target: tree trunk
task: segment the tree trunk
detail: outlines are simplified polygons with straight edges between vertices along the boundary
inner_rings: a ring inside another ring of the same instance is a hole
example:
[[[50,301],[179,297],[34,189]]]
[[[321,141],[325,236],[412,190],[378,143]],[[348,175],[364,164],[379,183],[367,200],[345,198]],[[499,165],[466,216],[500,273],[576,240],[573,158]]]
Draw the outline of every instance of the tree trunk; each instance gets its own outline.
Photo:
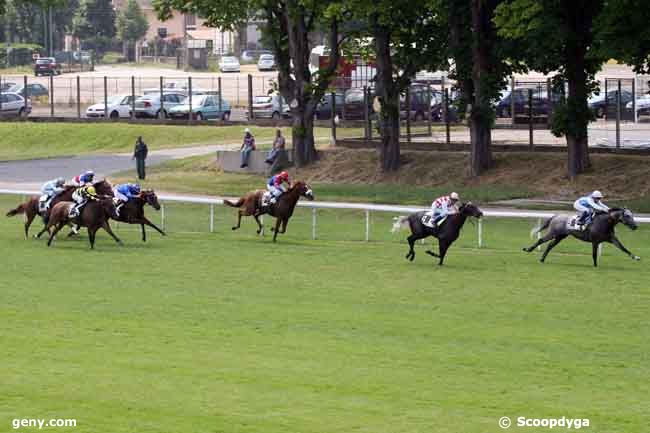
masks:
[[[374,38],[376,57],[376,92],[381,104],[381,111],[379,115],[379,124],[381,139],[380,154],[382,170],[386,172],[397,171],[400,167],[400,143],[399,130],[400,124],[399,89],[393,78],[393,65],[390,50],[390,32],[376,22],[372,25],[375,30]]]
[[[492,164],[491,145],[492,108],[487,90],[488,82],[491,69],[490,46],[493,35],[493,25],[492,20],[494,9],[490,3],[483,0],[472,0],[472,22],[473,34],[472,47],[473,67],[472,72],[473,94],[470,117],[471,159],[470,172],[471,176],[478,176],[490,168]]]
[[[293,113],[292,129],[293,155],[294,162],[297,167],[305,167],[318,159],[317,150],[316,152],[313,127],[313,114],[308,114],[304,111],[295,110]]]

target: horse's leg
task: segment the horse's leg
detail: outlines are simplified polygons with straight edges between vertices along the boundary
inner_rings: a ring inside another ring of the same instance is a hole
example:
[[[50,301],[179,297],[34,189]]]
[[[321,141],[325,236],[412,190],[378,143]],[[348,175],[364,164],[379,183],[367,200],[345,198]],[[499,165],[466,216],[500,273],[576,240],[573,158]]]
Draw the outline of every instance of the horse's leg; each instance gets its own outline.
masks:
[[[161,235],[166,236],[166,233],[158,227],[145,217],[143,216],[142,218],[133,220],[130,222],[133,224],[138,224],[142,225],[143,239],[141,240],[146,241],[145,229],[144,228],[145,225],[151,227],[160,233]]]
[[[439,266],[443,266],[444,259],[450,245],[451,244],[446,241],[439,241]]]
[[[611,243],[619,249],[625,253],[634,260],[640,260],[640,257],[635,255],[625,248],[618,238],[614,235],[612,235],[611,239],[608,241]]]
[[[52,245],[51,244],[53,240],[56,235],[65,225],[65,223],[63,222],[61,222],[57,224],[55,228],[50,234],[47,244],[48,247]],[[48,225],[48,230],[51,226],[52,225]]]
[[[97,229],[98,231],[98,227],[93,227],[95,228],[87,228],[89,238],[90,246],[91,244],[91,249],[95,249],[94,248],[96,233]]]
[[[120,245],[123,245],[123,243],[113,232],[108,222],[109,221],[104,221],[101,227]]]
[[[255,220],[258,225],[257,235],[258,234],[260,234],[262,232],[263,228],[263,226],[260,220],[259,219],[259,215],[257,214],[255,214],[253,215]]]
[[[531,252],[536,248],[544,243],[549,241],[555,237],[553,236],[549,233],[538,239],[534,244],[527,248],[523,248],[523,251],[530,253]]]
[[[282,220],[282,227],[281,232],[283,235],[286,231],[287,226],[288,222],[289,219],[287,218]]]
[[[241,224],[242,214],[242,210],[239,210],[238,213],[238,218],[237,225],[232,227],[232,230],[236,230],[240,228]],[[257,217],[255,217],[256,219],[257,221]],[[258,224],[259,226],[259,222],[258,220]],[[258,233],[259,235],[259,230]]]
[[[142,241],[145,242],[146,242],[146,233],[144,224],[141,224],[142,236]]]
[[[598,266],[598,251],[600,242],[592,242],[592,254],[594,268]]]
[[[26,212],[25,215],[25,222],[24,226],[25,234],[25,238],[28,239],[28,235],[29,229],[36,215],[35,214],[30,212]]]
[[[416,234],[411,234],[407,239],[407,240],[409,244],[409,250],[405,258],[411,261],[413,261],[415,257],[414,245],[417,240],[421,239],[422,238],[415,235]]]
[[[276,218],[276,224],[274,229],[273,230],[274,233],[273,238],[273,242],[276,242],[276,240],[281,222],[282,222],[280,218]]]
[[[558,244],[564,239],[566,238],[566,235],[562,235],[564,236],[559,236],[553,239],[551,243],[548,245],[541,258],[540,257],[540,262],[544,262],[547,256],[554,247]]]
[[[35,236],[37,239],[41,237],[47,230],[48,232],[48,225],[44,225],[43,229],[36,235]]]

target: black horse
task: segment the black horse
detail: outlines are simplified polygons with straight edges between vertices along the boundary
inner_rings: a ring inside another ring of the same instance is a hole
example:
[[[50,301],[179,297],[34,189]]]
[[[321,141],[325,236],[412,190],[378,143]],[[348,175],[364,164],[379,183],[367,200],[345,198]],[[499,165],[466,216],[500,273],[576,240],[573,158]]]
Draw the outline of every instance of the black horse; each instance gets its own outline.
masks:
[[[156,210],[160,210],[160,205],[157,196],[153,190],[144,190],[136,197],[130,200],[126,203],[122,205],[118,216],[113,218],[117,221],[129,224],[137,224],[141,225],[142,235],[142,241],[145,242],[146,238],[145,226],[151,227],[164,236],[166,235],[164,231],[148,220],[144,214],[144,206],[149,205]]]
[[[401,216],[395,219],[392,231],[394,233],[403,228],[409,227],[412,233],[407,239],[409,243],[409,251],[405,257],[411,261],[413,261],[415,257],[414,245],[417,240],[432,236],[437,237],[439,244],[439,251],[437,254],[431,250],[427,250],[426,253],[432,256],[439,258],[439,265],[442,265],[447,251],[451,245],[460,236],[460,231],[468,217],[482,218],[483,214],[481,210],[470,202],[460,205],[458,213],[448,215],[445,221],[437,228],[429,227],[422,222],[423,218],[430,218],[428,211],[420,211],[407,216]]]
[[[593,266],[597,266],[598,252],[598,248],[601,243],[607,242],[612,244],[636,261],[641,259],[625,248],[615,235],[615,226],[620,222],[632,230],[636,230],[638,226],[634,219],[632,212],[624,208],[613,208],[606,212],[602,212],[595,215],[592,223],[586,230],[576,230],[571,228],[569,224],[571,217],[566,215],[555,215],[547,220],[540,226],[534,228],[531,232],[531,236],[548,228],[548,232],[529,247],[522,249],[526,252],[530,253],[538,246],[550,241],[540,260],[543,263],[551,250],[559,243],[570,235],[582,241],[592,243]]]

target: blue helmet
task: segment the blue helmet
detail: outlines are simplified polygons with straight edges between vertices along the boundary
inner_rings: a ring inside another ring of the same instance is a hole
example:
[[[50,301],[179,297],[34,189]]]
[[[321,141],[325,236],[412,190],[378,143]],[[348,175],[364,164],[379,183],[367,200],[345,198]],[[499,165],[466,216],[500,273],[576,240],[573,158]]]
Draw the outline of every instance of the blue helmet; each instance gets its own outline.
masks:
[[[131,184],[130,187],[131,192],[135,194],[140,194],[141,190],[141,188],[139,184]]]
[[[92,180],[94,178],[95,174],[92,170],[87,170],[86,173],[85,171],[81,177],[84,181]]]

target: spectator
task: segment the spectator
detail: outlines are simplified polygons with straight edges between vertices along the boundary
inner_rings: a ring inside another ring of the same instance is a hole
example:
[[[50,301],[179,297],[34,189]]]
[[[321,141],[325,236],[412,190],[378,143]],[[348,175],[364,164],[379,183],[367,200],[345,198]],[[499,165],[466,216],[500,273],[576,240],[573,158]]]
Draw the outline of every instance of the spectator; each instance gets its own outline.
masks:
[[[241,163],[240,168],[244,168],[248,166],[249,156],[250,158],[250,153],[256,149],[254,136],[251,133],[249,128],[245,128],[245,134],[242,145],[240,149],[241,155]]]
[[[284,137],[282,136],[282,132],[279,127],[276,132],[276,137],[273,143],[273,148],[269,153],[265,162],[272,165],[275,160],[280,152],[285,150],[285,146],[286,142]]]
[[[136,159],[136,164],[138,179],[145,180],[145,161],[147,157],[148,151],[147,145],[143,141],[140,135],[136,141],[136,142],[132,159]]]

